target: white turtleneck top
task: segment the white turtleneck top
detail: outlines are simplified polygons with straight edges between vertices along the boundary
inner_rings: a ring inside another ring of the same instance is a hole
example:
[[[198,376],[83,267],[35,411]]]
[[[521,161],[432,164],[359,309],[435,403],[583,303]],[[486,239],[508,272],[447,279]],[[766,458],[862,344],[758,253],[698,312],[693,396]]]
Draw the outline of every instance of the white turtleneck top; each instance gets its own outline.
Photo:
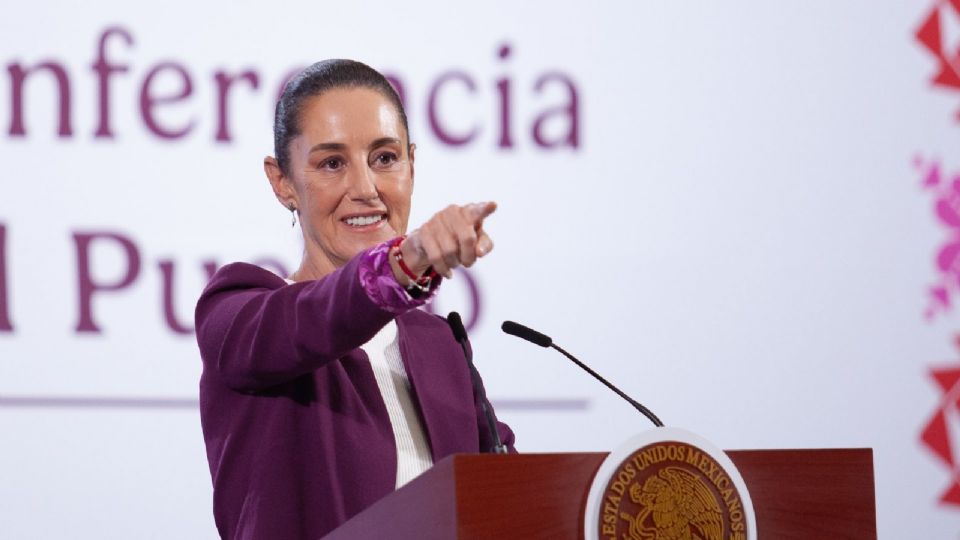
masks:
[[[410,383],[403,364],[398,344],[397,324],[392,320],[361,348],[369,358],[380,393],[386,406],[394,435],[397,453],[397,469],[396,488],[400,487],[430,468],[433,464],[430,449],[420,417],[412,399]]]

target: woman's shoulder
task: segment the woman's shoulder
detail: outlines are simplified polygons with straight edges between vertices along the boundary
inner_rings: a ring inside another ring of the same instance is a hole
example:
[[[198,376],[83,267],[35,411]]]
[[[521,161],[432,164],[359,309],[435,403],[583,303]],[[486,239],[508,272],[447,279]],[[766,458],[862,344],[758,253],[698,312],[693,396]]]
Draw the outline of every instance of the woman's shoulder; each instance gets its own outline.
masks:
[[[257,265],[243,262],[234,262],[219,268],[210,279],[204,291],[205,296],[211,292],[226,289],[279,289],[288,283],[281,277],[276,274]]]

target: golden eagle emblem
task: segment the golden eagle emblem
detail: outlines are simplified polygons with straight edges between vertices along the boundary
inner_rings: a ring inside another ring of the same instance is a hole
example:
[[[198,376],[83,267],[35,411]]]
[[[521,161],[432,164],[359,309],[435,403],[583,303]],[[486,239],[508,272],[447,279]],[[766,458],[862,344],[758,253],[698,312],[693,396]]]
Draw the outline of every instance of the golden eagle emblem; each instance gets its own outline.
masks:
[[[635,482],[629,489],[630,499],[642,507],[635,516],[621,511],[621,518],[629,522],[629,540],[723,540],[723,523],[720,505],[710,490],[699,477],[680,468],[674,467],[665,467],[655,476],[648,477],[643,486]]]

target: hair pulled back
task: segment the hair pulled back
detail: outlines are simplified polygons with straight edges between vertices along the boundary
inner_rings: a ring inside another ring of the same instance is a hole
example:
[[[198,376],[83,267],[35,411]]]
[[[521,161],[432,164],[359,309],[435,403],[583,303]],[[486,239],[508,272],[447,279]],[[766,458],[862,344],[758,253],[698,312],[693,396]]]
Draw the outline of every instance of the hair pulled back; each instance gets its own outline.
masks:
[[[368,88],[378,92],[391,101],[396,108],[409,142],[409,131],[407,119],[402,103],[395,89],[382,74],[363,63],[346,59],[329,59],[314,63],[297,74],[287,83],[276,107],[274,123],[274,133],[275,155],[279,166],[284,175],[288,175],[289,161],[288,149],[291,141],[301,133],[300,114],[306,102],[311,98],[322,94],[329,90],[343,88]]]

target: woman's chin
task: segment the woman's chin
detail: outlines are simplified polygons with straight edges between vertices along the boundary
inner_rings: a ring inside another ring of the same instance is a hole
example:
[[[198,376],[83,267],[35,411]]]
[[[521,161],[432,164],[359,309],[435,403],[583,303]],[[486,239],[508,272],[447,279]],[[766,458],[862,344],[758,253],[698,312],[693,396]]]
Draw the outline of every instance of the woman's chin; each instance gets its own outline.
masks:
[[[345,238],[349,238],[349,243],[355,247],[357,252],[365,250],[392,239],[398,236],[391,227],[387,225],[383,225],[378,227],[361,230],[351,230]]]

